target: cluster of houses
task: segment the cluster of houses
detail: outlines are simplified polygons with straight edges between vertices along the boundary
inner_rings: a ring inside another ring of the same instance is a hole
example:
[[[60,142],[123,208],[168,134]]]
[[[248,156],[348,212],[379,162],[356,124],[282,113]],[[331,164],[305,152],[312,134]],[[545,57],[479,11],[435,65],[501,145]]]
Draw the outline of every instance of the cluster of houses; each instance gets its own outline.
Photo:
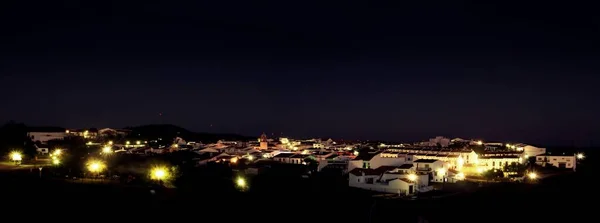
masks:
[[[530,160],[535,160],[535,164],[575,170],[577,163],[577,155],[553,155],[546,153],[546,149],[524,144],[511,144],[483,142],[478,140],[450,139],[439,136],[423,142],[408,144],[380,144],[375,146],[371,143],[349,142],[337,142],[331,139],[318,139],[296,140],[282,137],[275,141],[263,133],[257,140],[245,141],[227,141],[223,140],[210,144],[204,144],[200,142],[187,142],[183,139],[176,138],[172,145],[154,148],[148,146],[148,141],[125,142],[110,144],[128,153],[162,153],[177,150],[189,150],[198,154],[195,160],[199,166],[213,162],[218,163],[222,162],[235,163],[241,158],[253,162],[264,160],[288,164],[299,165],[317,164],[317,171],[332,169],[348,175],[348,186],[369,190],[407,195],[432,190],[430,183],[435,182],[453,183],[463,180],[468,176],[496,169],[502,170],[507,166],[526,163]],[[32,140],[44,142],[50,140],[61,139],[71,135],[84,137],[91,140],[106,134],[116,135],[129,134],[126,130],[103,129],[94,131],[86,130],[67,130],[60,133],[52,132],[32,132],[28,134]],[[474,147],[481,148],[475,152]]]

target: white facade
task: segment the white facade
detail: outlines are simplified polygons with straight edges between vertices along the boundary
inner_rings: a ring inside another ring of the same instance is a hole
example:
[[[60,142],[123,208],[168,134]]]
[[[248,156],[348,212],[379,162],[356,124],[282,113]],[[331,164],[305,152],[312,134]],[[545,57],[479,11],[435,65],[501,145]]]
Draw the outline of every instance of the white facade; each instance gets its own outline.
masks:
[[[368,190],[386,193],[393,193],[401,195],[407,195],[419,192],[425,192],[431,190],[427,175],[416,175],[417,179],[415,180],[409,180],[409,175],[413,173],[403,172],[396,172],[392,171],[380,173],[378,171],[365,169],[356,169],[349,174],[349,186],[352,187]]]
[[[546,153],[546,148],[541,148],[529,145],[525,145],[523,148],[524,153],[527,157],[531,157],[541,155]]]
[[[558,168],[563,168],[576,170],[577,159],[576,155],[538,155],[540,156],[536,156],[536,164],[541,165],[550,165],[554,166]]]
[[[382,166],[399,166],[403,164],[410,163],[415,159],[412,155],[394,153],[384,152],[379,152],[381,153],[376,153],[371,157],[367,159],[358,159],[352,160],[348,162],[348,170],[346,171],[351,171],[356,168],[372,169],[376,169]]]
[[[28,137],[34,142],[39,141],[43,143],[47,142],[51,140],[61,140],[65,138],[67,136],[65,132],[28,132]]]

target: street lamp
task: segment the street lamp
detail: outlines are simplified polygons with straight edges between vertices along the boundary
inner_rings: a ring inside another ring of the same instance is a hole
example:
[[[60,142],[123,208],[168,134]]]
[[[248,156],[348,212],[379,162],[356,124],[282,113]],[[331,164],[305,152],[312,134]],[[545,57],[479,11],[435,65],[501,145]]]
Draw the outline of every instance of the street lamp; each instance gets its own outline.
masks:
[[[243,189],[247,187],[247,183],[245,179],[241,177],[238,177],[235,182],[238,187]]]
[[[151,169],[150,173],[151,175],[151,179],[156,180],[160,182],[163,180],[167,179],[169,176],[169,172],[167,168],[163,167],[155,167]]]
[[[585,155],[582,153],[580,153],[576,155],[577,159],[581,160],[585,158]]]
[[[60,149],[55,149],[53,152],[54,156],[60,156],[62,154],[62,150]]]
[[[101,172],[106,166],[104,163],[104,162],[96,160],[92,160],[87,163],[87,169],[92,173],[97,174]]]
[[[16,152],[11,152],[10,157],[10,158],[14,163],[18,165],[22,160],[22,154],[20,152],[14,151]]]
[[[111,147],[109,146],[105,146],[104,148],[103,146],[102,153],[107,154],[109,154],[113,152]]]
[[[60,159],[59,161],[58,157],[54,156],[53,158],[52,156],[52,161],[54,165],[59,165],[60,163]]]
[[[533,180],[537,179],[538,176],[537,175],[535,172],[530,172],[528,175],[529,179]]]
[[[415,194],[418,190],[418,180],[417,182],[418,176],[415,174],[410,174],[407,176],[410,181],[414,182],[415,186],[415,192],[414,190]]]

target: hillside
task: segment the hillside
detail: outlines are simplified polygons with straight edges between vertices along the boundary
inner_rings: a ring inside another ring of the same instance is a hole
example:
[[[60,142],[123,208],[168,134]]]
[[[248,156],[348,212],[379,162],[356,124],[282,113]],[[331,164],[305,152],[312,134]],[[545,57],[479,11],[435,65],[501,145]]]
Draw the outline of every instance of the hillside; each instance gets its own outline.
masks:
[[[252,138],[235,134],[204,133],[199,133],[193,132],[181,127],[169,124],[163,124],[161,125],[147,125],[132,127],[125,127],[133,132],[129,135],[135,136],[139,135],[145,138],[158,138],[160,137],[169,139],[177,137],[181,137],[187,141],[200,141],[204,143],[210,143],[215,142],[222,139],[227,140],[248,140]]]

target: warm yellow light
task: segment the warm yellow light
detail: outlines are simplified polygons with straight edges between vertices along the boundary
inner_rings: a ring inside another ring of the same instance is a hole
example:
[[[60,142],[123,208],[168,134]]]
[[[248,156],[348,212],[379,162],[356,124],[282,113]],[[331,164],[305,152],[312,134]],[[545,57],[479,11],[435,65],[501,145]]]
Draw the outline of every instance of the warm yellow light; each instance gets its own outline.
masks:
[[[511,145],[510,144],[506,144],[507,149],[508,148],[511,148]]]
[[[464,167],[464,162],[465,162],[463,158],[461,157],[463,156],[459,156],[457,159],[457,167],[458,169],[462,169],[463,165]]]
[[[111,153],[113,152],[111,147],[109,146],[105,146],[104,148],[103,146],[102,153],[107,154]]]
[[[59,165],[60,164],[60,160],[56,159],[53,159],[53,164],[55,165]]]
[[[246,187],[247,184],[245,179],[241,177],[238,177],[236,181],[236,185],[239,187]]]
[[[137,140],[139,141],[136,141],[136,144],[139,145],[141,144],[141,141]]]
[[[68,130],[64,131],[68,134],[71,132]]]
[[[532,179],[536,179],[538,177],[536,173],[534,172],[530,172],[528,175],[529,178]]]
[[[92,143],[90,140],[88,143],[87,141],[87,145],[91,145]]]
[[[156,167],[151,170],[151,178],[155,180],[163,180],[167,178],[168,176],[168,172],[167,168],[161,167]]]
[[[87,131],[86,129],[84,132],[84,135],[88,135],[89,133],[88,129]]]
[[[230,159],[230,163],[237,163],[238,159],[237,157],[234,157]]]
[[[577,157],[577,159],[584,159],[585,157],[586,156],[582,153],[580,153],[576,155]]]
[[[465,174],[461,172],[459,173],[455,176],[456,180],[464,180],[465,178]]]
[[[417,176],[416,174],[409,174],[408,177],[409,180],[412,181],[416,181],[418,177]]]
[[[101,161],[91,161],[87,163],[87,167],[89,171],[95,173],[100,172],[105,168],[105,164]]]
[[[481,141],[477,141],[478,146],[479,145],[483,145],[483,142]]]
[[[11,159],[14,161],[21,161],[22,159],[22,154],[18,152],[12,152],[10,155]]]
[[[477,168],[477,172],[481,174],[482,173],[484,172],[483,168]]]
[[[255,158],[251,155],[250,155],[246,158],[251,161]]]
[[[439,175],[444,176],[446,173],[446,169],[442,168],[441,168],[437,170],[438,174]]]
[[[109,141],[108,144],[109,145],[113,145],[113,141]]]
[[[59,156],[62,154],[62,150],[60,149],[55,149],[53,153],[54,155]]]
[[[130,141],[126,141],[126,145],[129,145],[130,143]]]

